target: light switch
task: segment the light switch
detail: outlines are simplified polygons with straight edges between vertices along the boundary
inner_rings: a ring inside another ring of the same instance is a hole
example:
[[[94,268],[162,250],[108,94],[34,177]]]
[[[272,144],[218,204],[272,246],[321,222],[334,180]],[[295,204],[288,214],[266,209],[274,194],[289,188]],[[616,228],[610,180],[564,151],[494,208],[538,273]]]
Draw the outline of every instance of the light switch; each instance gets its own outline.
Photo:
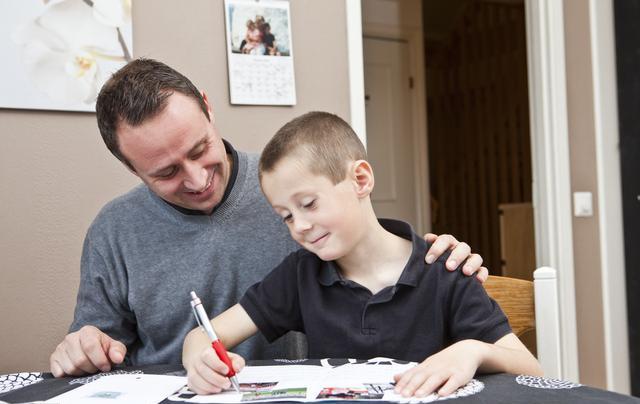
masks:
[[[589,217],[593,216],[592,192],[573,192],[574,210],[574,217]]]

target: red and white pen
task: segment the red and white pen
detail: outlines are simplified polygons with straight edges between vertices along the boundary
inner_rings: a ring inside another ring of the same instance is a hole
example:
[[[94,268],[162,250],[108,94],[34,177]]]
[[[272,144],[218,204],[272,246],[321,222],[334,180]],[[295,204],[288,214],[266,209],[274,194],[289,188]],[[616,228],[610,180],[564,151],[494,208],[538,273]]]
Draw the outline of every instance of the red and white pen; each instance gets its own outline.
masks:
[[[224,346],[215,333],[208,317],[202,305],[201,301],[197,296],[195,292],[191,290],[191,299],[192,297],[191,305],[198,324],[202,327],[209,337],[212,343],[212,347],[221,361],[226,364],[229,370],[226,375],[230,380],[236,392],[240,393],[240,387],[231,361]]]

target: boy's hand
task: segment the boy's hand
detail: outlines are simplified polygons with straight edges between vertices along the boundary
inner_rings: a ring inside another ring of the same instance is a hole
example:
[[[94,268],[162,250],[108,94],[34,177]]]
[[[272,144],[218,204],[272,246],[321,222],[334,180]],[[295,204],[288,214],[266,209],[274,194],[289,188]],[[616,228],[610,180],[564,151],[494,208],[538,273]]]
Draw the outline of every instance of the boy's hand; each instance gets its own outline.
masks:
[[[188,384],[189,389],[198,394],[207,394],[218,393],[231,386],[230,380],[225,376],[228,372],[228,368],[218,357],[214,350],[209,346],[201,352],[199,356],[193,360],[187,368]],[[227,353],[232,362],[234,370],[237,374],[245,365],[245,361],[241,356],[231,352]]]
[[[395,392],[405,397],[424,397],[434,392],[441,396],[446,396],[452,393],[458,388],[466,384],[474,375],[482,360],[483,344],[473,340],[465,340],[454,344],[428,358],[413,368],[403,373],[394,376],[396,383]]]
[[[428,264],[435,262],[442,254],[449,250],[453,250],[446,263],[446,268],[451,271],[455,270],[463,261],[467,260],[462,269],[464,274],[469,276],[475,273],[477,278],[481,283],[485,282],[488,276],[488,269],[482,266],[483,258],[478,254],[472,253],[468,244],[464,242],[460,242],[453,236],[448,234],[438,235],[432,233],[427,233],[424,238],[428,243],[432,244],[426,255],[425,260]]]

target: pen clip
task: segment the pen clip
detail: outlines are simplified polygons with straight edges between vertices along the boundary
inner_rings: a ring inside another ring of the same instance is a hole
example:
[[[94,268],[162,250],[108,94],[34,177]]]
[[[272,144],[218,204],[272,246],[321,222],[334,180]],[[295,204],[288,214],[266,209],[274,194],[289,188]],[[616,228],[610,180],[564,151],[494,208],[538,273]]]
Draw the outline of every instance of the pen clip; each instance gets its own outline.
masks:
[[[192,311],[197,321],[199,327],[204,331],[205,331],[204,326],[202,323],[195,307],[195,305],[192,305]]]

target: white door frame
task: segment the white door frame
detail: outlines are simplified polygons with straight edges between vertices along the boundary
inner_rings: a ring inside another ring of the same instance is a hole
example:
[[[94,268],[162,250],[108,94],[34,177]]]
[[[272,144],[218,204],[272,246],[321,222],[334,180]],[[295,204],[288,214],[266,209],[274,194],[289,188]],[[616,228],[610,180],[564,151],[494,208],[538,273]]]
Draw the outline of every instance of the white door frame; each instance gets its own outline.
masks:
[[[525,0],[525,13],[527,32],[527,46],[532,158],[533,199],[536,242],[536,258],[538,266],[551,266],[558,270],[560,329],[561,363],[562,379],[579,381],[577,342],[571,200],[568,130],[567,117],[564,36],[563,2],[555,0]],[[345,0],[349,49],[349,74],[351,86],[351,123],[364,129],[364,86],[362,54],[362,29],[360,0]]]
[[[560,319],[561,379],[579,381],[575,295],[569,148],[567,114],[563,2],[556,0],[525,0],[530,116],[530,126],[532,154],[533,201],[536,243],[536,261],[538,267],[549,266],[557,269]]]

